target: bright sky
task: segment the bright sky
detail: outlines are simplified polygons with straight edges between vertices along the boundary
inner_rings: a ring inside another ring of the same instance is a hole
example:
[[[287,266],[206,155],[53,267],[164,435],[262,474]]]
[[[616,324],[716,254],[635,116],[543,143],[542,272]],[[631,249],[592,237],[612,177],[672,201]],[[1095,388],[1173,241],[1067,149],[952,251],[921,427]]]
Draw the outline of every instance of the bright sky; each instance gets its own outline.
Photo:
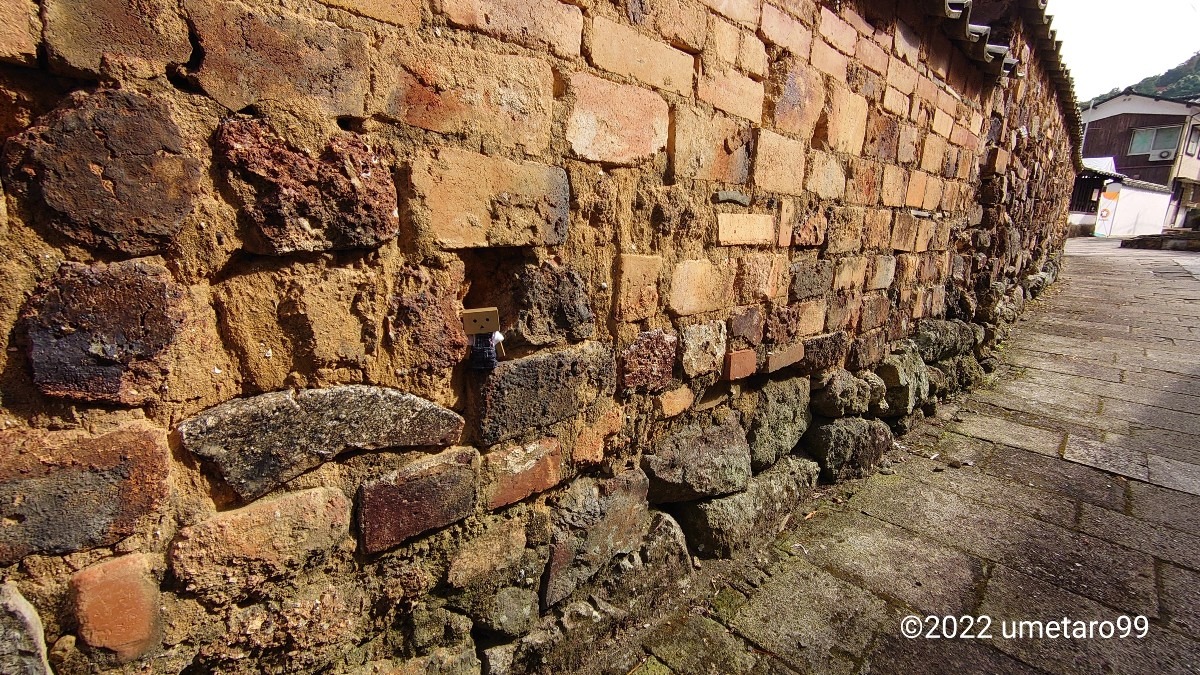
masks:
[[[1048,0],[1047,13],[1054,17],[1052,25],[1063,44],[1064,60],[1075,79],[1077,96],[1082,101],[1118,88],[1132,85],[1148,76],[1160,74],[1184,61],[1200,49],[1200,0]]]

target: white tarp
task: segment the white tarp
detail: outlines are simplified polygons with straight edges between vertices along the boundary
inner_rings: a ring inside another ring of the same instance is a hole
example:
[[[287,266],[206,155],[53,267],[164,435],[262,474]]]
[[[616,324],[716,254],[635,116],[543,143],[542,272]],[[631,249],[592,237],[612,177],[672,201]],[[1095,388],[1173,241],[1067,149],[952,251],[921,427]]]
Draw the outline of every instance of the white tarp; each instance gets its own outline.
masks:
[[[1124,237],[1151,234],[1159,234],[1163,231],[1164,223],[1170,202],[1170,193],[1157,190],[1151,190],[1125,184],[1113,183],[1106,186],[1100,197],[1095,230],[1095,237]]]

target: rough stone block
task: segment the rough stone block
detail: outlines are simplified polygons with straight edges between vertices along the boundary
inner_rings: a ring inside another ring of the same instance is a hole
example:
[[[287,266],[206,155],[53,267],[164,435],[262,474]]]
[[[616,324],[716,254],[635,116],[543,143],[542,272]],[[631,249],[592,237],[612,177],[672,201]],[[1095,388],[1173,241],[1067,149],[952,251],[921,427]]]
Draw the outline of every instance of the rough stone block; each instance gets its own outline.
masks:
[[[0,5],[0,60],[26,66],[36,64],[38,46],[41,41],[42,26],[38,4],[30,0],[11,0]]]
[[[693,377],[716,371],[721,367],[727,344],[727,332],[725,322],[716,321],[688,326],[682,329],[682,364],[685,375]]]
[[[776,464],[780,458],[791,453],[807,429],[810,418],[808,411],[810,386],[809,378],[770,379],[758,392],[759,400],[749,424],[747,437],[751,450],[752,465],[755,472],[761,472]]]
[[[574,73],[570,80],[576,99],[567,122],[567,139],[575,155],[590,160],[621,165],[629,165],[654,156],[660,150],[666,147],[669,123],[667,103],[658,95],[640,88],[613,83],[585,73]]]
[[[549,47],[557,56],[568,58],[579,55],[582,36],[583,19],[581,10],[577,7],[561,3],[556,0],[439,0],[438,5],[451,24],[481,32],[505,40],[533,48]]]
[[[685,385],[659,395],[655,399],[655,407],[658,414],[667,419],[674,417],[689,409],[695,400],[695,396],[691,389]]]
[[[557,345],[567,341],[579,341],[592,337],[595,330],[595,317],[591,309],[586,284],[581,275],[573,268],[548,260],[539,265],[526,265],[518,274],[518,283],[514,298],[518,309],[515,327],[508,337],[516,343],[537,346]]]
[[[846,176],[844,168],[837,156],[825,152],[813,151],[808,170],[806,189],[822,199],[832,200],[841,198],[845,195],[846,183]]]
[[[254,7],[230,0],[189,0],[186,4],[191,26],[205,55],[196,77],[204,92],[231,111],[239,111],[253,104],[269,101],[301,106],[306,101],[313,101],[331,115],[363,116],[365,109],[366,95],[370,88],[369,39],[365,34],[275,8]]]
[[[673,273],[668,304],[670,311],[677,316],[687,316],[726,308],[734,305],[734,285],[737,277],[733,270],[715,265],[706,259],[683,261],[677,264]]]
[[[434,456],[415,460],[392,475],[362,484],[357,498],[360,543],[362,551],[368,554],[378,553],[394,547],[413,537],[454,523],[470,515],[475,509],[478,453],[472,448],[455,448]]]
[[[772,245],[776,242],[777,236],[774,216],[769,214],[717,213],[718,229],[717,241],[719,245],[725,246],[736,245]]]
[[[82,570],[72,576],[70,584],[74,616],[78,627],[78,634],[88,646],[114,652],[119,662],[127,662],[144,656],[158,647],[162,639],[161,603],[159,597],[159,584],[152,570],[153,558],[146,554],[133,554],[110,559]]]
[[[52,71],[61,74],[86,77],[100,75],[102,58],[137,59],[161,74],[169,64],[184,64],[191,58],[192,48],[188,38],[187,25],[173,4],[159,0],[148,2],[135,2],[131,0],[48,0],[43,7],[44,37],[48,61]]]
[[[387,388],[362,385],[351,385],[322,389],[273,392],[223,403],[181,423],[178,427],[183,447],[198,457],[214,463],[229,486],[245,500],[254,499],[349,449],[369,450],[398,447],[451,445],[459,440],[464,424],[463,418],[452,411],[414,395]]]
[[[757,356],[754,350],[738,350],[725,355],[723,374],[723,379],[733,381],[746,378],[755,373],[757,369]]]
[[[483,586],[503,576],[505,571],[518,566],[524,553],[527,541],[524,522],[518,518],[499,522],[482,533],[466,541],[451,559],[446,581],[455,588],[464,589],[479,585]]]
[[[884,453],[892,447],[892,436],[890,428],[884,422],[853,417],[813,423],[802,442],[807,451],[818,460],[821,466],[821,476],[823,480],[838,481],[850,478],[860,478],[869,475]]]
[[[481,496],[488,509],[497,509],[523,500],[529,496],[543,492],[559,484],[567,475],[564,450],[556,438],[545,438],[526,445],[515,445],[492,451],[483,456]]]
[[[223,604],[243,598],[267,582],[286,578],[302,570],[311,557],[334,550],[346,542],[351,515],[351,502],[339,489],[321,487],[287,494],[219,514],[203,522],[181,529],[170,551],[171,571],[188,589],[208,602]]]
[[[724,112],[744,118],[756,123],[761,123],[765,93],[763,84],[732,70],[727,70],[723,72],[706,73],[700,78],[697,90],[698,97]]]
[[[677,105],[673,111],[674,126],[673,145],[670,149],[673,173],[675,177],[743,184],[749,182],[751,155],[754,143],[750,129],[737,122],[718,113],[711,115],[687,106]]]
[[[43,625],[36,610],[23,596],[15,584],[9,582],[0,585],[0,672],[12,673],[22,675],[52,675],[53,671],[48,664]]]
[[[388,41],[378,60],[388,66],[375,69],[376,82],[370,108],[379,111],[382,117],[444,134],[477,134],[504,147],[522,146],[531,153],[540,153],[549,148],[554,99],[554,77],[550,65],[542,60],[519,56],[493,54],[479,50]]]
[[[598,16],[593,20],[590,57],[596,66],[605,70],[633,78],[655,87],[687,96],[691,96],[694,77],[694,60],[692,56],[645,36],[631,28]]]
[[[661,391],[672,382],[678,341],[677,336],[666,333],[660,329],[640,333],[635,341],[623,350],[620,355],[619,381],[623,389],[641,389],[653,392]]]
[[[910,414],[927,400],[929,395],[929,381],[927,369],[915,344],[910,341],[903,341],[885,357],[875,371],[887,386],[888,416],[902,416]]]
[[[871,391],[869,383],[856,377],[847,370],[838,368],[823,376],[814,386],[815,391],[812,395],[812,406],[815,413],[825,417],[834,418],[865,414],[869,407]]]
[[[820,469],[816,463],[799,457],[788,456],[783,458],[773,467],[750,479],[745,492],[721,498],[682,505],[678,514],[679,520],[691,547],[704,557],[731,557],[735,552],[743,550],[774,537],[784,525],[788,518],[807,497],[815,486]]]
[[[744,430],[731,414],[718,425],[703,428],[695,424],[682,428],[656,444],[652,451],[642,455],[641,466],[649,478],[648,498],[653,503],[681,502],[739,492],[744,488],[751,474],[750,450]]]
[[[418,208],[418,221],[442,247],[452,249],[497,246],[529,246],[552,245],[563,242],[566,236],[570,195],[569,183],[564,169],[528,162],[515,162],[450,148],[441,148],[436,155],[423,155],[413,165],[411,181]]]
[[[832,289],[834,276],[834,261],[828,260],[812,260],[810,261],[800,261],[793,264],[791,272],[792,276],[791,292],[794,299],[803,300],[820,297]]]
[[[803,195],[807,144],[780,135],[764,129],[760,129],[757,136],[754,181],[755,186],[765,191],[796,195]]]
[[[479,424],[477,439],[481,446],[489,446],[522,434],[530,429],[547,426],[574,416],[585,410],[603,394],[613,392],[615,385],[613,354],[609,348],[599,343],[589,342],[578,346],[551,352],[542,352],[499,364],[474,392]]]
[[[242,210],[255,225],[255,235],[246,245],[252,252],[278,255],[294,252],[373,248],[393,238],[400,228],[396,189],[389,166],[390,159],[385,152],[368,147],[356,134],[343,134],[332,138],[321,156],[315,158],[287,144],[261,120],[232,119],[221,125],[217,139],[217,153],[231,170],[235,189],[241,202]]]
[[[797,367],[801,372],[816,373],[844,364],[851,345],[850,337],[844,332],[837,332],[811,337],[805,341],[805,358]]]
[[[812,138],[816,126],[821,116],[825,104],[826,94],[823,77],[820,72],[814,71],[804,59],[792,59],[786,62],[787,68],[784,74],[780,92],[773,108],[773,121],[776,129],[802,139]]]
[[[126,90],[103,90],[90,95],[79,93],[66,98],[59,108],[38,119],[31,127],[9,139],[4,150],[3,170],[6,189],[44,205],[49,228],[87,247],[137,256],[161,252],[173,242],[199,191],[200,163],[187,155],[185,143],[166,105],[157,99]]]
[[[631,322],[643,320],[657,312],[659,299],[658,286],[658,279],[663,263],[663,257],[631,254],[619,254],[617,258],[617,283],[616,316],[620,321]]]
[[[110,545],[132,534],[164,504],[169,493],[168,478],[169,456],[163,432],[144,425],[132,425],[98,437],[71,431],[53,432],[28,429],[11,429],[0,433],[0,522],[5,523],[0,541],[0,564],[9,565],[32,553],[60,555],[91,548]]]
[[[556,501],[551,519],[552,523],[550,559],[547,567],[542,602],[544,607],[553,606],[570,596],[579,586],[589,580],[616,556],[629,553],[641,547],[650,519],[647,504],[648,479],[640,469],[636,468],[605,480],[585,478],[574,481]]]

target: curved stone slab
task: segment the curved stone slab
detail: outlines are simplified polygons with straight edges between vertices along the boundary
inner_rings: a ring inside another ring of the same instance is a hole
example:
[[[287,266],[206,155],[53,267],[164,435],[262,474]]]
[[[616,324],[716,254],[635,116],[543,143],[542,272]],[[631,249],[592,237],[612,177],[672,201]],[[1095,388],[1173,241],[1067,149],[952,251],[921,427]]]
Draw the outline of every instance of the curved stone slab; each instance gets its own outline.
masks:
[[[35,609],[21,594],[14,583],[0,584],[0,672],[24,675],[51,675],[52,671],[47,661],[47,653],[43,635],[43,626]]]
[[[458,442],[465,420],[454,412],[422,398],[393,389],[362,385],[352,385],[322,389],[273,392],[253,397],[232,400],[212,408],[178,425],[184,447],[197,456],[215,463],[223,477],[242,499],[251,500],[350,449],[370,450],[406,446],[445,446]]]

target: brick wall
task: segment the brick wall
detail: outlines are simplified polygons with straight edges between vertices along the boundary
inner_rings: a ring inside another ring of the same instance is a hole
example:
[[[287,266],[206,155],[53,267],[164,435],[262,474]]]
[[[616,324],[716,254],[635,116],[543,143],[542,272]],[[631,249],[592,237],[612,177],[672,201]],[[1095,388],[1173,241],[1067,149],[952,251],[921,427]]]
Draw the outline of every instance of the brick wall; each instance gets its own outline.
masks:
[[[912,418],[997,365],[993,349],[1028,299],[1055,279],[1073,175],[1073,103],[1028,11],[1005,18],[1017,73],[999,78],[950,40],[947,22],[895,1],[604,0],[3,0],[0,5],[0,131],[3,135],[0,285],[0,561],[4,630],[29,643],[0,668],[44,673],[46,650],[56,672],[513,672],[568,669],[589,652],[591,640],[688,577],[693,557],[733,556],[772,535],[817,484],[864,474]],[[461,310],[497,306],[507,354],[493,372],[470,371]]]

